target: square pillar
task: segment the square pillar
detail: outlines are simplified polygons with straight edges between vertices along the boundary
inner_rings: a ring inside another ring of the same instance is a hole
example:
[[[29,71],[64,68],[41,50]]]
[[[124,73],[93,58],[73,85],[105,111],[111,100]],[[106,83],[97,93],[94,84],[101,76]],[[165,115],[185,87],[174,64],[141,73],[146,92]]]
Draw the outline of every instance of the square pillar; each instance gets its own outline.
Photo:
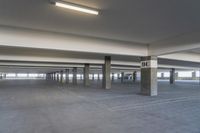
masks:
[[[52,80],[54,80],[54,73],[52,73]]]
[[[90,69],[89,66],[90,68],[89,64],[85,64],[84,71],[84,86],[89,86],[90,85],[89,74]]]
[[[173,67],[170,71],[170,84],[174,84],[175,80],[175,69]]]
[[[48,80],[49,76],[48,72],[47,74],[46,72],[46,80]]]
[[[121,83],[125,82],[124,81],[124,72],[121,72]]]
[[[133,74],[133,79],[132,77],[134,83],[135,82],[136,82],[137,71],[134,71]]]
[[[149,56],[145,57],[141,57],[141,93],[144,95],[153,96],[157,96],[157,57],[153,56]]]
[[[94,72],[92,75],[92,80],[96,79],[94,77]]]
[[[77,85],[77,67],[74,67],[73,70],[73,84],[76,85]]]
[[[98,77],[97,77],[99,81],[100,79],[100,74],[98,72]]]
[[[56,73],[56,81],[60,82],[59,81],[59,73]]]
[[[60,82],[63,83],[63,71],[60,71]]]
[[[194,72],[196,71],[192,72],[192,80],[196,80],[196,72]]]
[[[66,77],[65,76],[66,82],[66,84],[69,84],[69,69],[66,69],[65,71],[65,75]]]
[[[175,72],[175,80],[178,80],[178,72]]]
[[[117,77],[117,79],[120,79],[120,74],[118,72]]]
[[[114,73],[112,73],[112,82],[114,82]]]
[[[105,62],[102,68],[104,69],[102,69],[103,71],[103,83],[102,81],[103,85],[103,88],[108,89],[112,88],[111,87],[111,81],[110,77],[111,67],[111,57],[109,56],[105,56]]]
[[[80,76],[80,80],[84,79],[83,78],[81,73]]]
[[[56,73],[54,71],[53,75],[53,79],[56,80]]]
[[[161,73],[161,79],[164,79],[164,73]]]

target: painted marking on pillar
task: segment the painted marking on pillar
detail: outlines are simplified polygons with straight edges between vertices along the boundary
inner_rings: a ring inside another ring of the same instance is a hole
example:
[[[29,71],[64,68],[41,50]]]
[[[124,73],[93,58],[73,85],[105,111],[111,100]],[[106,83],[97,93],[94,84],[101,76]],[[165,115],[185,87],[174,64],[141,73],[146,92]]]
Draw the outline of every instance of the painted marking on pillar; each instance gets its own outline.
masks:
[[[149,60],[145,61],[141,61],[141,68],[157,68],[157,61],[155,60]]]

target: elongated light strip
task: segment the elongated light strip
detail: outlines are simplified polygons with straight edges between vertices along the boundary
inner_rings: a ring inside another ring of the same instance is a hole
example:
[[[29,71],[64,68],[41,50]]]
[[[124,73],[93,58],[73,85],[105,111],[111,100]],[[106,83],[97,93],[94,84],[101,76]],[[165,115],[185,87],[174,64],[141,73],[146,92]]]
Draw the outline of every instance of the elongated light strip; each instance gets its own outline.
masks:
[[[99,12],[95,10],[94,10],[84,7],[81,6],[68,3],[57,2],[56,0],[55,4],[56,6],[69,9],[78,11],[90,14],[97,15],[99,14]]]

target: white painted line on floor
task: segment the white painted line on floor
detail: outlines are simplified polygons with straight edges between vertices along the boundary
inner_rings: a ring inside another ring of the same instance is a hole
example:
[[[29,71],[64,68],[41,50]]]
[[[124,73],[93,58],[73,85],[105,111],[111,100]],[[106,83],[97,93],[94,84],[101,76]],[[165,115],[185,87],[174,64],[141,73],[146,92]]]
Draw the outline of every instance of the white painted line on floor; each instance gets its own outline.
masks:
[[[179,102],[184,102],[192,100],[200,100],[200,97],[198,96],[193,96],[189,97],[185,97],[175,98],[170,99],[160,100],[149,102],[142,104],[142,103],[130,105],[121,106],[117,106],[109,108],[110,111],[123,111],[133,109],[143,108],[144,107],[155,106],[163,104],[167,104]]]

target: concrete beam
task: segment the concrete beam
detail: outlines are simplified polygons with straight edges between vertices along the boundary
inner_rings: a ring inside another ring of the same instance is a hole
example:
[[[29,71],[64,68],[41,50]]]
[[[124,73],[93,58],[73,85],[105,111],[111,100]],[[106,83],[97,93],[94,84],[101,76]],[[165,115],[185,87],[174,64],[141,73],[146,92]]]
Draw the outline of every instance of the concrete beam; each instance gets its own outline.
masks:
[[[74,64],[75,64],[79,67],[80,66],[81,67],[85,66],[82,64],[98,64],[100,65],[104,63],[103,57],[102,59],[84,59],[76,58],[56,57],[48,57],[28,55],[1,55],[0,53],[0,61],[1,59],[0,65],[6,65],[10,66],[15,65],[21,65],[25,66],[31,64],[34,66],[51,66],[72,67],[74,66],[69,64],[69,63]],[[173,60],[186,61],[198,63],[200,63],[199,54],[181,53],[178,53],[174,54],[167,55],[161,56],[158,57],[162,59]],[[133,70],[134,70],[134,66],[139,68],[140,67],[140,63],[139,62],[125,61],[120,61],[112,60],[111,63],[113,65],[112,67],[113,69],[116,65],[117,68],[120,68],[120,66],[124,67],[126,66]],[[198,65],[194,67],[190,67],[187,62],[185,65],[179,65],[178,62],[176,62],[177,64],[174,63],[173,65],[169,66],[166,64],[159,64],[158,67],[167,68],[184,68],[184,66],[187,70],[188,68],[195,69],[199,69],[199,65]],[[79,65],[77,64],[78,62],[79,64]],[[66,65],[67,62],[68,64]]]
[[[148,55],[162,55],[174,53],[179,52],[181,52],[194,49],[200,48],[200,32],[191,32],[193,33],[182,34],[174,37],[159,41],[155,42],[150,44],[149,47]]]
[[[21,47],[32,48],[45,49],[49,49],[67,51],[81,52],[94,53],[106,54],[113,55],[111,54],[121,55],[140,56],[144,56],[148,54],[147,48],[147,44],[142,44],[129,42],[110,40],[109,39],[95,38],[79,36],[72,35],[68,34],[64,34],[51,32],[41,31],[28,29],[20,28],[9,27],[1,26],[0,29],[0,46],[8,46]]]
[[[177,60],[182,61],[195,62],[200,63],[200,54],[193,53],[183,52],[181,53],[176,53],[165,55],[159,56],[159,58],[164,59]]]

